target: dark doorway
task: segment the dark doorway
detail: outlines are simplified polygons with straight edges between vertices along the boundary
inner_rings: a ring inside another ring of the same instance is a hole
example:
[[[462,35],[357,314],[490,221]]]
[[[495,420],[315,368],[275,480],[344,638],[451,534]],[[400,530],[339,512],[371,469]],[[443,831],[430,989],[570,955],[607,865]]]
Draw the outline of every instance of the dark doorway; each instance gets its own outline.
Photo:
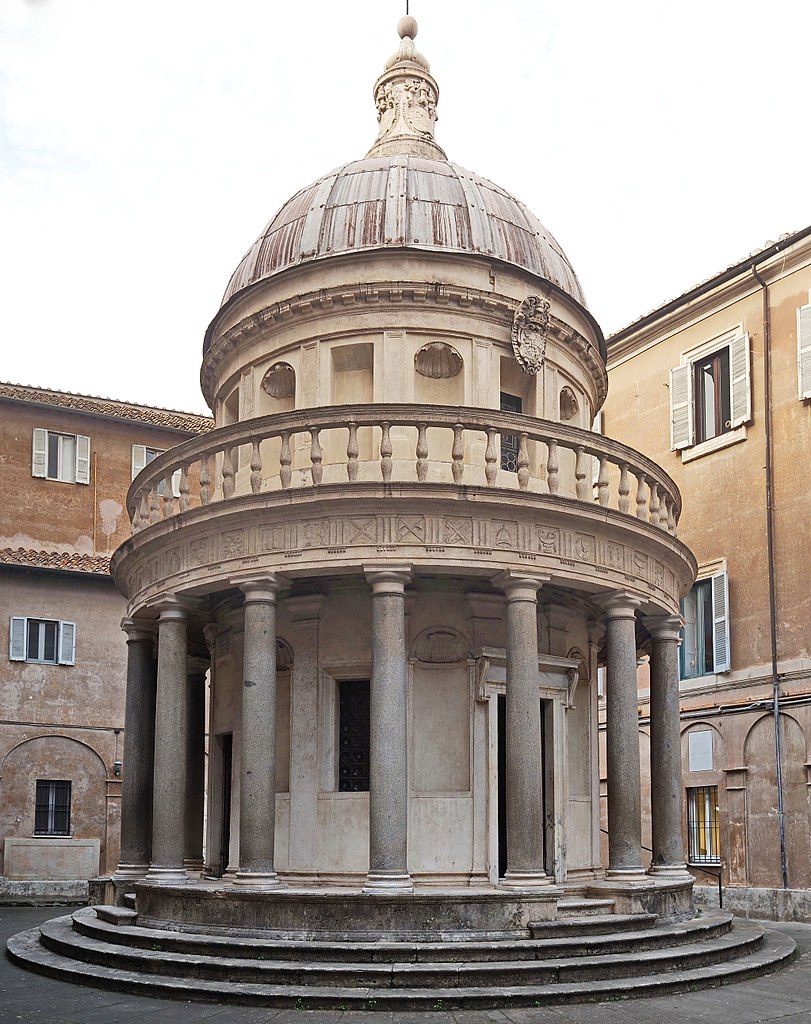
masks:
[[[228,867],[230,844],[231,810],[231,788],[233,749],[233,738],[231,733],[226,733],[219,737],[221,746],[222,782],[222,810],[220,836],[221,838],[217,872],[220,877],[224,875]]]
[[[506,807],[506,758],[507,738],[506,715],[506,695],[499,694],[497,700],[497,780],[498,876],[503,877],[507,869],[507,830]],[[545,700],[539,700],[541,747],[541,758],[538,768],[542,778],[542,820],[545,820],[543,808],[546,773],[544,769],[546,764],[545,751]],[[548,871],[546,832],[544,828],[543,839],[543,859]]]

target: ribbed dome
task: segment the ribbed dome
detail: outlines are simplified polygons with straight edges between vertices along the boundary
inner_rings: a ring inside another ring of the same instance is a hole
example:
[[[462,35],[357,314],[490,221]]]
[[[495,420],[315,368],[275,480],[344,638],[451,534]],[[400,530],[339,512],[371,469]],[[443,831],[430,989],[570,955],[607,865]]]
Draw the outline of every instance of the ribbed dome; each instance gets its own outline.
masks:
[[[585,307],[586,303],[576,274],[556,240],[520,201],[490,181],[445,160],[427,159],[410,153],[365,158],[337,168],[291,198],[274,217],[239,264],[224,293],[223,304],[246,287],[301,263],[354,252],[403,247],[416,250],[480,254],[503,260],[549,281]]]

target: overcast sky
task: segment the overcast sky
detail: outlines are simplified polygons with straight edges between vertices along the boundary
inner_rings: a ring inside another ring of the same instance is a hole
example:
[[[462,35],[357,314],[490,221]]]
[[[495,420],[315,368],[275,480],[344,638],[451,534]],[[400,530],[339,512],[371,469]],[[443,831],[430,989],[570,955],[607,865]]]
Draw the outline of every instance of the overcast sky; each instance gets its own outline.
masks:
[[[395,28],[405,0],[297,0],[139,0],[0,0],[0,379],[193,411],[207,411],[198,384],[202,339],[233,269],[268,220],[289,196],[336,165],[364,156],[377,134],[371,86],[398,42]],[[677,3],[581,0],[410,0],[421,27],[417,42],[440,86],[437,137],[450,159],[497,182],[523,200],[556,236],[578,272],[592,311],[607,334],[777,237],[811,223],[809,44],[810,0],[683,0]]]

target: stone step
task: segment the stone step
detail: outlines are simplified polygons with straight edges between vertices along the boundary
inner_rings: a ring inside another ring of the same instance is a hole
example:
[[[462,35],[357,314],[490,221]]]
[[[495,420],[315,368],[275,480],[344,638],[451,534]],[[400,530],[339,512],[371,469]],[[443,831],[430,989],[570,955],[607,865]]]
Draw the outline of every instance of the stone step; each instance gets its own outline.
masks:
[[[134,910],[136,909],[136,894],[133,892],[123,894],[123,903],[126,908]]]
[[[654,914],[639,913],[626,915],[614,914],[597,914],[579,917],[564,917],[553,921],[533,923],[529,924],[530,935],[534,938],[549,938],[568,935],[577,936],[637,931],[651,928],[658,917]]]
[[[113,926],[99,919],[92,909],[84,908],[72,915],[74,931],[100,941],[146,949],[158,948],[188,955],[228,956],[246,959],[282,959],[310,961],[399,963],[420,962],[452,962],[537,960],[550,957],[584,956],[595,951],[610,954],[626,953],[712,939],[729,931],[734,917],[727,911],[705,912],[689,921],[637,931],[596,934],[589,931],[585,936],[554,934],[549,938],[453,942],[371,942],[280,940],[256,937],[197,934],[137,927]]]
[[[615,901],[611,899],[594,899],[582,897],[564,898],[558,901],[557,907],[558,919],[572,917],[600,916],[614,913]]]
[[[498,961],[400,963],[348,962],[304,962],[276,957],[267,959],[185,954],[159,949],[140,949],[90,938],[74,931],[69,916],[41,925],[41,943],[53,952],[87,963],[123,970],[215,981],[237,978],[248,984],[354,988],[465,988],[489,986],[556,984],[563,982],[633,976],[713,964],[754,951],[762,940],[763,930],[758,925],[739,929],[712,940],[639,952],[633,957],[620,953],[514,961],[506,958]]]
[[[178,999],[305,1009],[428,1010],[482,1009],[509,1006],[542,1006],[565,1002],[597,1001],[644,995],[657,995],[722,984],[762,974],[794,955],[795,942],[781,933],[764,933],[762,928],[735,925],[735,929],[762,937],[761,947],[727,962],[695,965],[637,976],[518,985],[423,988],[312,986],[305,989],[298,985],[256,984],[230,978],[223,981],[142,973],[118,967],[79,962],[42,946],[38,928],[13,936],[7,945],[12,961],[49,976],[115,990]]]

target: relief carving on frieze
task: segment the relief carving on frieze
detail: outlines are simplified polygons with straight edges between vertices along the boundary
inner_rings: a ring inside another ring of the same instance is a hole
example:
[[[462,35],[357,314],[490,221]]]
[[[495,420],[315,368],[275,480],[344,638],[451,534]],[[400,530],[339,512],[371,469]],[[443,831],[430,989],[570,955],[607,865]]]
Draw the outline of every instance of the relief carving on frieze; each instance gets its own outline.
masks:
[[[425,535],[425,522],[423,517],[407,516],[399,516],[396,522],[396,538],[399,543],[422,543]]]
[[[525,373],[535,375],[541,370],[544,360],[550,316],[549,315],[550,305],[549,301],[538,296],[528,296],[520,305],[515,314],[511,331],[512,347],[517,361]]]

